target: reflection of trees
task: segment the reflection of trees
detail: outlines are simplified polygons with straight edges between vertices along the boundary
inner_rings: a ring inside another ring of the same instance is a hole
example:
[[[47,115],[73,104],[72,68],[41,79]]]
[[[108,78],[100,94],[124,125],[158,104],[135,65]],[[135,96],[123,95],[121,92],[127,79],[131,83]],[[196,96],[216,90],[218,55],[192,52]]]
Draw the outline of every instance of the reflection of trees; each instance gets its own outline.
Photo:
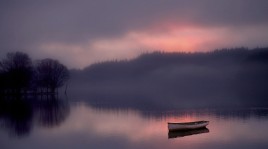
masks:
[[[67,117],[69,113],[69,106],[67,101],[54,98],[49,98],[45,100],[27,99],[6,99],[0,98],[0,123],[1,121],[0,127],[8,131],[11,135],[20,136],[24,136],[30,134],[31,131],[34,125],[44,126],[49,127],[54,127],[60,125]],[[39,122],[35,124],[34,118],[37,118],[37,122]]]
[[[38,109],[38,121],[41,126],[50,127],[57,126],[61,124],[66,118],[70,111],[68,103],[67,103],[62,100],[53,99],[51,100],[44,100],[40,102],[37,111]]]
[[[11,135],[22,136],[29,134],[32,128],[33,116],[33,109],[31,105],[28,101],[16,100],[0,100],[1,104],[0,105],[0,120],[2,121],[4,129],[8,130],[9,131]]]

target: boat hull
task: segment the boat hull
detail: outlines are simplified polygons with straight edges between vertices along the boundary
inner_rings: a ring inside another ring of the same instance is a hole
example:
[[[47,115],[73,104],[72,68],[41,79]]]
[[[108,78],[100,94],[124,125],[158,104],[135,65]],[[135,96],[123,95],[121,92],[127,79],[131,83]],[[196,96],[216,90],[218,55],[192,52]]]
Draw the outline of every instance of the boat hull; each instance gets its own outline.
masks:
[[[195,129],[204,128],[210,123],[207,121],[196,121],[196,122],[180,123],[168,123],[168,127],[169,131],[173,131],[184,130],[190,130]]]
[[[198,129],[183,130],[175,131],[169,131],[168,134],[168,139],[176,138],[181,137],[189,136],[193,135],[197,135],[205,133],[209,133],[209,129],[205,128],[200,128]]]

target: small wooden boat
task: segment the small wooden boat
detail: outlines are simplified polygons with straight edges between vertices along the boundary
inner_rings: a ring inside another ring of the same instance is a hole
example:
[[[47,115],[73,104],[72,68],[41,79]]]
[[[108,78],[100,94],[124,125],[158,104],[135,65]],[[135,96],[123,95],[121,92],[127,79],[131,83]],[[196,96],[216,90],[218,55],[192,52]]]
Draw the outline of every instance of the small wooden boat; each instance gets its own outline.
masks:
[[[209,121],[196,121],[194,122],[177,123],[170,123],[169,121],[168,126],[169,131],[185,130],[197,129],[201,128],[205,128],[209,123]]]
[[[209,133],[209,129],[208,129],[204,127],[205,128],[194,129],[186,130],[170,131],[168,133],[168,139],[171,139],[179,137],[183,137],[192,135],[196,135],[204,133]]]

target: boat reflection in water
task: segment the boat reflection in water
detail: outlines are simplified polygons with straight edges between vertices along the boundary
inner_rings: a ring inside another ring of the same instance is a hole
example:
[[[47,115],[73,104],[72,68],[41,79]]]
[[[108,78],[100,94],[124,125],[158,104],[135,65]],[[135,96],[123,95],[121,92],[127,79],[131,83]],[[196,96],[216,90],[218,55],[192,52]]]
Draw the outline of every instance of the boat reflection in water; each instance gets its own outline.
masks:
[[[179,137],[183,137],[187,136],[200,134],[205,133],[209,133],[209,129],[205,128],[200,128],[198,129],[186,130],[170,131],[168,133],[168,139],[176,138]]]
[[[193,122],[176,123],[172,123],[168,122],[168,127],[169,131],[184,130],[197,129],[206,127],[209,123],[209,121],[195,121]]]

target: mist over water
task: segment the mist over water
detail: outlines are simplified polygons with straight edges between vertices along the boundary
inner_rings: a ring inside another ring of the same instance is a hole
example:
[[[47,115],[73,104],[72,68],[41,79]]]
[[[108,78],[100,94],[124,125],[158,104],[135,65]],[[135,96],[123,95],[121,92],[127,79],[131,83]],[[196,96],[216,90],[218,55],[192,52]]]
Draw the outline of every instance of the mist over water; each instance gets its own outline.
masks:
[[[31,123],[31,131],[26,135],[21,136],[21,132],[15,131],[10,136],[10,130],[15,128],[10,128],[1,126],[0,131],[0,145],[6,149],[13,148],[56,148],[61,147],[68,148],[84,148],[88,147],[93,148],[125,148],[129,149],[136,148],[176,148],[180,147],[189,149],[202,148],[214,148],[218,149],[235,147],[249,149],[259,147],[265,149],[268,145],[266,140],[268,132],[266,129],[268,122],[268,113],[267,109],[249,109],[244,108],[232,110],[228,109],[223,110],[215,109],[186,110],[169,112],[142,112],[138,110],[124,109],[118,109],[96,108],[84,102],[69,102],[70,112],[64,119],[59,122],[50,122],[57,119],[54,114],[62,115],[62,110],[56,110],[49,108],[45,112],[40,112],[42,119],[38,118],[30,121],[25,120],[25,123]],[[198,130],[179,132],[168,132],[167,126],[167,122],[182,122],[199,120],[204,119],[211,122],[204,130]],[[4,123],[9,120],[1,118],[1,122]]]
[[[188,149],[203,148],[213,149],[236,148],[252,149],[257,148],[267,148],[268,131],[266,128],[268,124],[267,78],[268,72],[268,48],[261,48],[250,50],[242,48],[233,50],[226,49],[207,53],[163,53],[159,52],[144,54],[137,58],[129,61],[113,61],[94,64],[82,70],[70,70],[71,78],[66,85],[61,88],[58,95],[54,94],[31,96],[24,95],[19,98],[15,96],[0,96],[0,140],[1,148],[7,149],[18,148],[67,148],[124,148],[128,149],[147,148],[184,148]],[[169,132],[167,126],[167,122],[186,122],[205,120],[210,122],[206,128],[189,131]]]
[[[82,70],[71,70],[72,79],[68,85],[68,95],[73,99],[82,99],[92,104],[102,104],[102,106],[109,105],[110,107],[131,108],[143,110],[164,110],[186,108],[223,107],[264,107],[268,105],[267,96],[268,80],[266,76],[268,75],[268,48],[251,49],[239,48],[237,49],[226,49],[205,53],[164,53],[158,52],[154,53],[144,54],[137,58],[129,61],[113,61],[100,63],[92,65]]]

